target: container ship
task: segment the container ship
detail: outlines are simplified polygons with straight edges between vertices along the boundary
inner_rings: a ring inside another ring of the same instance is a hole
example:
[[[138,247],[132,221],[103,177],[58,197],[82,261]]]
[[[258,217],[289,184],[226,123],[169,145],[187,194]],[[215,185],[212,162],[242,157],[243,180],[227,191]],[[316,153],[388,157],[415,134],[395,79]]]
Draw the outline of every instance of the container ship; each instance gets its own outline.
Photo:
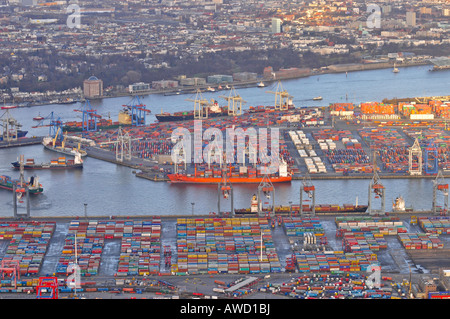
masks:
[[[183,121],[192,120],[194,119],[194,111],[183,111],[185,112],[165,113],[155,114],[155,116],[159,122]],[[225,117],[234,116],[228,114],[228,106],[220,107],[214,102],[213,106],[208,108],[208,118]],[[242,111],[246,114],[262,113],[270,111],[276,111],[275,107],[271,106],[258,106],[256,107],[250,106],[249,109]],[[296,108],[291,104],[288,104],[287,109],[291,110]]]
[[[170,183],[191,183],[214,184],[220,183],[223,179],[223,174],[222,170],[206,170],[200,173],[198,173],[196,168],[194,174],[185,174],[183,173],[167,174]],[[241,167],[239,172],[232,172],[231,170],[226,172],[228,181],[232,184],[239,184],[260,183],[266,177],[263,175],[257,175],[257,170],[258,169],[245,166]],[[292,174],[287,173],[287,164],[282,162],[279,166],[279,170],[278,174],[273,174],[268,176],[271,183],[292,182]]]
[[[28,132],[29,131],[17,130],[17,138],[22,138],[26,136]],[[6,133],[2,134],[4,135],[0,135],[0,141],[3,141],[5,139],[6,135]],[[10,133],[10,138],[16,138],[16,136],[15,135]]]
[[[159,114],[155,114],[155,116],[159,122],[185,121],[194,119],[194,111],[186,111],[182,112],[176,112],[172,114],[170,113],[162,112]],[[204,112],[208,112],[207,113],[208,118],[212,118],[219,117],[228,116],[228,107],[220,107],[216,101],[210,106],[205,108]]]
[[[107,119],[101,118],[97,119],[97,128],[106,130],[109,129],[116,129],[120,126],[131,126],[133,121],[139,125],[145,125],[145,118],[135,115],[131,115],[129,109],[124,109],[119,112],[118,117],[118,121],[114,121],[114,123],[111,119]],[[81,132],[83,128],[83,122],[79,121],[72,121],[64,123],[63,131],[70,132]],[[89,119],[87,125],[91,127],[94,125],[94,119]],[[149,109],[145,111],[150,112]]]
[[[315,206],[315,213],[344,213],[342,214],[349,213],[363,213],[367,211],[368,205],[361,205],[345,204],[341,206],[339,205],[322,204]],[[275,206],[275,214],[287,214],[290,212],[298,214],[299,212],[299,205],[293,205],[292,209],[288,206]],[[242,209],[235,209],[235,214],[255,214],[256,212],[250,208],[246,208]],[[307,213],[307,212],[312,210],[309,206],[303,208],[303,211]],[[268,209],[262,209],[267,212],[272,211]]]
[[[71,147],[66,147],[64,143],[64,141],[59,147],[56,143],[55,139],[57,138],[53,139],[50,137],[45,137],[42,142],[43,146],[47,149],[53,151],[67,155],[75,156],[79,153],[82,157],[87,155],[87,151],[79,149]]]
[[[1,175],[3,176],[0,176],[0,188],[1,188],[13,191],[14,184],[16,187],[16,191],[20,193],[25,193],[25,187],[28,187],[29,193],[32,194],[39,194],[43,192],[43,188],[41,184],[39,183],[38,179],[39,178],[35,176],[31,176],[29,182],[22,182],[19,180],[12,180],[11,177],[5,175]]]
[[[67,159],[64,157],[58,157],[58,159],[53,159],[48,163],[35,163],[34,159],[27,159],[25,163],[23,163],[23,168],[26,169],[64,169],[79,168],[83,168],[83,161],[80,153],[76,154],[74,159]],[[20,169],[21,165],[20,160],[12,163],[13,167],[16,169]]]

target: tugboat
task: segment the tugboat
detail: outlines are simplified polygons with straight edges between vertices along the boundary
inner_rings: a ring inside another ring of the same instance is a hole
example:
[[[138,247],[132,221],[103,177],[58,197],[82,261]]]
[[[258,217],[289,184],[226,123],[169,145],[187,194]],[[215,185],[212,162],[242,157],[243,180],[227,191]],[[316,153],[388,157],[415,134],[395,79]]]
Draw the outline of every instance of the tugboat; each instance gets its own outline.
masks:
[[[40,113],[37,115],[39,116],[33,117],[34,122],[35,121],[40,121],[44,119],[44,117],[40,115]]]
[[[16,192],[21,193],[25,193],[25,187],[28,187],[30,195],[31,194],[39,194],[43,192],[43,188],[41,184],[39,183],[38,178],[37,176],[31,176],[28,182],[22,182],[18,180],[12,180],[9,176],[3,175],[1,176],[0,177],[0,188],[6,189],[12,191],[15,184],[16,188]]]
[[[0,188],[9,190],[14,191],[18,194],[20,198],[26,193],[27,189],[30,194],[39,194],[43,192],[43,188],[39,181],[37,176],[31,176],[28,182],[25,182],[23,171],[24,170],[23,165],[23,155],[21,155],[20,176],[18,180],[14,180],[10,177],[5,175],[0,176]]]

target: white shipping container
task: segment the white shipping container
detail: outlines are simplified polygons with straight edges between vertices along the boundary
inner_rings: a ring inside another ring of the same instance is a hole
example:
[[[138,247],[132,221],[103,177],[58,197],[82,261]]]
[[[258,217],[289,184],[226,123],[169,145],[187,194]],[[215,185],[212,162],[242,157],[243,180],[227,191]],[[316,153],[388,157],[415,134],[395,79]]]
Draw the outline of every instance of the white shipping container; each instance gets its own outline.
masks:
[[[427,120],[434,119],[434,114],[411,114],[410,117],[411,120]]]

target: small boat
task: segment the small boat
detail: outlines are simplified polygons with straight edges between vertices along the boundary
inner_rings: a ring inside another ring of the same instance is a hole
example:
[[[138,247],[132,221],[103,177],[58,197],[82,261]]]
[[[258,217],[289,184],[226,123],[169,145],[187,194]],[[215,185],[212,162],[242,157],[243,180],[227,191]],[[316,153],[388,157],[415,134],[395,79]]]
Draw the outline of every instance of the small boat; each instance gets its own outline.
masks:
[[[259,82],[257,85],[257,87],[261,87],[259,88],[265,87],[265,84],[263,82]]]
[[[44,119],[44,117],[40,115],[40,112],[38,116],[32,118],[34,119],[32,120],[39,121]]]
[[[314,101],[318,101],[324,99],[320,96],[316,97],[313,98]]]
[[[395,64],[394,63],[394,68],[392,72],[395,73],[399,73],[399,69],[397,68]]]
[[[213,89],[215,88],[209,87],[208,86],[207,91],[211,92],[215,92],[217,90]]]

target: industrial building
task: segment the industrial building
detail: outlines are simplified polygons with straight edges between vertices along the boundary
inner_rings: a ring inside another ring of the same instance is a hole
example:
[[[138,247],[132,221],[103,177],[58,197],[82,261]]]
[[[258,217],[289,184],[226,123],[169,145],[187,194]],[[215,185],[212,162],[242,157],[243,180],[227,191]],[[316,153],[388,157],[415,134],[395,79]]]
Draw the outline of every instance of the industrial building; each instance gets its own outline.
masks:
[[[102,97],[103,95],[103,81],[94,76],[91,76],[91,77],[83,82],[83,93],[86,98],[91,98]]]
[[[229,83],[233,82],[233,76],[227,75],[212,75],[207,77],[207,83],[214,84]]]
[[[163,80],[159,81],[152,81],[152,85],[151,85],[153,89],[159,89],[174,88],[178,87],[178,81],[172,80]]]
[[[240,72],[236,73],[233,73],[233,77],[234,81],[253,81],[257,80],[257,73],[249,72]]]
[[[129,85],[129,92],[132,93],[136,93],[145,92],[150,90],[150,84],[141,82],[137,83],[136,83]]]
[[[206,85],[206,79],[204,78],[192,77],[194,78],[184,78],[180,79],[180,85],[189,86]]]

